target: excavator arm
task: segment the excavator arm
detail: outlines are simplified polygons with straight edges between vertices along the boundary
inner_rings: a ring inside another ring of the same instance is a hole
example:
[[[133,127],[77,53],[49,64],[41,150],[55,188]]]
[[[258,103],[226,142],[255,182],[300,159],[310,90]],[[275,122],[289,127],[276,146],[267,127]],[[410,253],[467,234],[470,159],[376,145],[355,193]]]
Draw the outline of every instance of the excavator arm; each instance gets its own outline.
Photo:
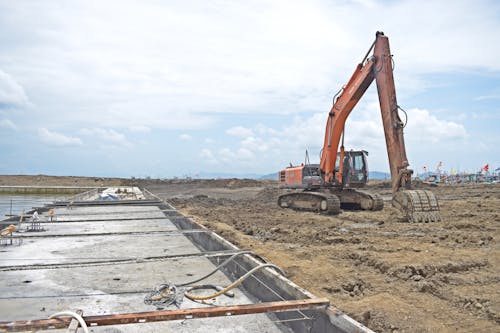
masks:
[[[320,164],[320,168],[324,176],[324,183],[332,185],[336,180],[338,184],[342,184],[343,163],[339,163],[339,168],[336,173],[336,167],[337,151],[340,155],[339,161],[343,161],[344,153],[343,145],[338,149],[339,143],[344,131],[345,122],[352,110],[374,80],[376,81],[386,143],[392,181],[393,205],[401,211],[411,221],[440,221],[439,208],[437,200],[431,191],[411,190],[411,176],[413,171],[408,168],[409,164],[406,155],[403,132],[404,125],[399,116],[393,75],[392,60],[388,39],[382,32],[377,32],[375,41],[370,48],[362,62],[358,65],[352,76],[340,95],[335,101],[328,115],[323,148]],[[373,56],[367,56],[373,48]]]
[[[345,123],[349,115],[357,103],[374,80],[374,58],[372,57],[358,65],[351,78],[344,88],[342,93],[336,100],[329,113],[326,126],[324,142],[320,164],[320,168],[325,175],[325,183],[334,183],[334,174],[339,143],[344,129]],[[340,153],[340,161],[343,161],[343,146]],[[342,175],[342,163],[340,163],[340,169],[338,173]],[[339,183],[341,182],[341,177],[338,177]]]

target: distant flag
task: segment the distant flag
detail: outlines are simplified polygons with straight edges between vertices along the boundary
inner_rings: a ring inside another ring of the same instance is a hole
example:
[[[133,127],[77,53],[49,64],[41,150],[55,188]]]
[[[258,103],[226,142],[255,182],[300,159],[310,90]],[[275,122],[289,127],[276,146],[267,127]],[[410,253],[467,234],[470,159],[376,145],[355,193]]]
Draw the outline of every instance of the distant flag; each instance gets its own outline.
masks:
[[[487,164],[483,166],[481,170],[487,172],[489,171],[489,164]]]
[[[457,170],[453,169],[451,169],[450,173],[453,175],[457,174]]]
[[[427,172],[427,167],[425,164],[423,167],[424,172]],[[499,167],[499,169],[500,169],[500,168]]]
[[[440,168],[441,168],[443,164],[441,161],[437,164],[436,171],[438,173],[440,173]]]

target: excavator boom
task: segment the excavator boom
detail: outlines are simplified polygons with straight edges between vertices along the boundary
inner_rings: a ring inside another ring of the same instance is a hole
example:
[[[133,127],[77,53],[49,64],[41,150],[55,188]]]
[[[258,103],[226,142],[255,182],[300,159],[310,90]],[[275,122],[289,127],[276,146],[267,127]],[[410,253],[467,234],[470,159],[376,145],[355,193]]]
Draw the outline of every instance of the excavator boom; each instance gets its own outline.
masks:
[[[411,184],[411,176],[414,170],[408,169],[409,163],[406,154],[403,131],[405,125],[401,120],[398,113],[399,107],[397,103],[395,87],[393,75],[393,67],[392,56],[390,52],[388,37],[377,31],[374,49],[374,54],[376,65],[374,70],[387,149],[392,181],[393,205],[401,211],[410,222],[431,222],[441,220],[438,201],[432,192],[424,190],[413,190]]]

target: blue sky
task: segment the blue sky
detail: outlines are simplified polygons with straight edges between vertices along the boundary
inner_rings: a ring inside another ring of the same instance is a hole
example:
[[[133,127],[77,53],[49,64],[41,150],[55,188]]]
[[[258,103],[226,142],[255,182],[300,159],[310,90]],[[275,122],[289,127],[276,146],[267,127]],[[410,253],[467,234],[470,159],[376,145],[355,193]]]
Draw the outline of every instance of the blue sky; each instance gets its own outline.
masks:
[[[409,115],[405,136],[410,166],[421,173],[423,164],[432,169],[442,160],[444,170],[476,171],[487,162],[492,169],[500,166],[500,64],[497,59],[500,49],[500,3],[495,1],[190,1],[0,1],[0,173],[138,177],[170,177],[212,172],[265,174],[275,172],[290,162],[301,163],[308,148],[313,161],[317,162],[327,115],[333,95],[346,82],[372,42],[377,30],[383,30],[389,38],[395,61],[395,77],[398,101]],[[348,120],[346,131],[346,147],[369,150],[370,170],[389,171],[375,85],[373,83]]]

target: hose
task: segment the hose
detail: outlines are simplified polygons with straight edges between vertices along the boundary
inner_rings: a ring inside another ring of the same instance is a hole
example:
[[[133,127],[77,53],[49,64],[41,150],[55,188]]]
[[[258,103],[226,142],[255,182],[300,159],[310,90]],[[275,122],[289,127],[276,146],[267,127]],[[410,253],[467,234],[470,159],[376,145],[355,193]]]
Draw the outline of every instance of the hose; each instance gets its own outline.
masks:
[[[190,292],[194,290],[211,289],[218,291],[220,291],[224,289],[225,288],[217,285],[209,284],[205,284],[203,285],[197,285],[191,286],[185,290],[189,291],[187,292]],[[229,297],[234,298],[235,295],[234,292],[230,291],[226,291],[226,293],[224,293],[224,295]]]
[[[406,127],[408,120],[408,115],[406,111],[398,105],[397,104],[397,108],[402,111],[405,115],[405,121],[403,125],[401,126],[404,128]]]
[[[51,319],[63,316],[68,316],[72,317],[77,320],[84,331],[85,333],[89,333],[88,327],[85,321],[82,317],[82,316],[75,312],[71,311],[61,311],[63,312],[59,312],[52,314],[53,315],[49,316],[49,319]]]
[[[257,257],[264,262],[263,258],[257,255],[251,251],[242,251],[234,254],[218,266],[211,272],[204,276],[198,279],[180,284],[175,284],[180,287],[190,285],[201,281],[209,277],[214,274],[219,270],[226,265],[235,258],[243,254],[251,254]]]
[[[243,282],[255,272],[263,268],[267,267],[271,267],[277,270],[280,274],[284,275],[284,272],[277,266],[273,264],[263,264],[258,266],[257,266],[252,269],[242,276],[237,280],[231,284],[219,291],[209,295],[197,295],[191,294],[187,292],[183,295],[192,300],[201,301],[210,299],[221,295],[226,293],[239,285]]]
[[[155,290],[146,295],[144,299],[144,303],[150,305],[167,305],[175,303],[178,307],[184,296],[192,300],[204,300],[216,297],[224,294],[229,297],[234,297],[234,293],[228,292],[240,284],[253,273],[258,270],[265,267],[274,267],[280,274],[285,275],[283,271],[278,267],[271,264],[267,264],[263,258],[251,251],[245,250],[247,251],[241,251],[234,254],[219,265],[212,271],[204,276],[191,281],[185,282],[181,284],[167,283],[162,284],[156,287]],[[218,286],[206,284],[207,285],[197,285],[186,288],[177,288],[180,287],[185,287],[204,280],[214,274],[238,256],[243,255],[244,254],[250,254],[260,259],[264,263],[252,269],[233,283],[225,288]],[[200,296],[189,293],[190,291],[199,289],[214,289],[218,291],[213,294],[205,296]]]

